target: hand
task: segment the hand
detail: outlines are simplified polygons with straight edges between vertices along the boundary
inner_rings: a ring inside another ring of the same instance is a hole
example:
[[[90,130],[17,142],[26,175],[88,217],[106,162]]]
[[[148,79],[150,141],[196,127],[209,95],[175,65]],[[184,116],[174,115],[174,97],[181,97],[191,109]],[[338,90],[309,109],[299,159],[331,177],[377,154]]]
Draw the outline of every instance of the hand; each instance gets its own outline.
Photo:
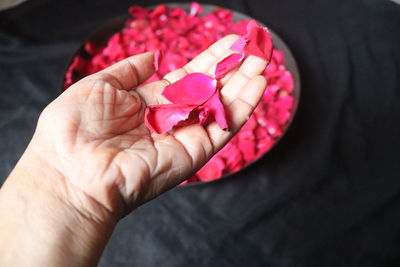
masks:
[[[266,66],[266,62],[254,56],[248,57],[237,71],[233,71],[221,80],[223,86],[221,90],[222,100],[226,109],[230,131],[222,131],[215,122],[205,126],[194,125],[177,129],[170,133],[160,135],[150,132],[143,121],[145,106],[168,103],[160,94],[167,83],[161,81],[140,85],[154,73],[153,53],[149,52],[128,58],[102,71],[85,78],[70,87],[47,107],[40,116],[36,131],[25,153],[5,184],[0,195],[0,216],[10,218],[0,226],[0,237],[14,241],[16,250],[21,247],[14,234],[10,237],[7,232],[16,233],[15,225],[24,220],[30,227],[30,231],[21,226],[20,236],[32,235],[31,239],[45,246],[44,239],[49,239],[52,245],[42,249],[43,253],[54,249],[54,239],[62,247],[67,243],[72,252],[68,253],[61,249],[60,255],[73,257],[79,263],[96,262],[116,222],[129,211],[189,178],[229,141],[250,116],[261,97],[266,86],[266,80],[261,74]],[[240,37],[231,34],[217,42],[182,68],[165,75],[168,81],[173,82],[192,72],[201,72],[211,75],[216,64],[230,53],[229,46]],[[49,237],[42,224],[52,229]],[[42,258],[42,254],[36,253],[35,257]],[[15,195],[19,200],[10,201]],[[66,227],[75,231],[64,231]]]
[[[214,123],[206,127],[195,125],[178,129],[169,134],[158,135],[149,131],[143,121],[145,106],[168,102],[160,94],[166,85],[165,80],[137,86],[154,74],[153,53],[145,53],[122,61],[96,74],[86,77],[69,88],[57,99],[47,107],[40,118],[32,147],[53,167],[65,178],[65,183],[69,183],[72,190],[80,190],[120,217],[131,209],[155,197],[193,175],[202,166],[226,143],[248,118],[257,104],[266,85],[265,77],[259,76],[267,63],[257,57],[248,57],[239,71],[224,80],[225,84],[221,92],[229,117],[231,131],[223,131]],[[166,79],[173,82],[192,72],[212,73],[213,66],[229,53],[229,47],[239,36],[231,35],[219,41],[182,68],[166,75]]]

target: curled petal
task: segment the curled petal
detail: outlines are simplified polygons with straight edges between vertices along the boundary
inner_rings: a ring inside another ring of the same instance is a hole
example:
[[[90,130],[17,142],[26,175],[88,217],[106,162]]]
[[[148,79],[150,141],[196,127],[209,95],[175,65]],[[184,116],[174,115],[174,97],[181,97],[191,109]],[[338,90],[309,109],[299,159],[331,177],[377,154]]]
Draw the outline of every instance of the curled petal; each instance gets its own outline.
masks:
[[[188,119],[191,112],[196,106],[187,106],[177,105],[171,104],[173,105],[156,105],[147,107],[145,113],[145,124],[150,130],[159,134],[164,133],[170,130],[175,126],[179,124],[179,123]]]
[[[255,27],[260,27],[255,20],[251,19],[253,20],[248,20],[248,22],[246,26],[246,38],[249,39],[251,38],[250,31]]]
[[[220,157],[216,156],[214,156],[211,160],[207,162],[207,164],[200,169],[196,174],[198,178],[202,181],[210,181],[218,178],[221,177],[225,168],[225,164],[224,160]]]
[[[208,108],[208,109],[210,116],[214,117],[215,120],[219,126],[222,130],[228,130],[228,124],[226,118],[226,116],[223,104],[221,102],[219,94],[219,91],[216,91],[214,95],[204,104],[204,107]]]
[[[242,37],[240,38],[234,42],[230,48],[232,50],[239,53],[243,53],[244,52],[244,48],[246,45],[248,41],[245,37]]]
[[[207,121],[209,114],[209,109],[201,106],[198,106],[190,112],[188,117],[187,119],[180,122],[175,126],[177,127],[181,127],[188,126],[194,124],[202,125],[203,124]]]
[[[244,57],[243,54],[239,53],[233,53],[225,58],[217,64],[215,72],[215,77],[216,79],[220,79],[222,78],[228,73],[240,64]]]
[[[261,27],[257,25],[255,21],[250,21],[247,28],[248,32],[246,35],[248,42],[244,49],[246,56],[253,55],[261,58],[269,62],[270,62],[273,50],[273,45],[272,38],[267,28]]]
[[[168,100],[175,104],[196,105],[202,104],[206,101],[215,93],[216,89],[216,80],[202,73],[190,73],[178,81],[166,86],[162,94]]]

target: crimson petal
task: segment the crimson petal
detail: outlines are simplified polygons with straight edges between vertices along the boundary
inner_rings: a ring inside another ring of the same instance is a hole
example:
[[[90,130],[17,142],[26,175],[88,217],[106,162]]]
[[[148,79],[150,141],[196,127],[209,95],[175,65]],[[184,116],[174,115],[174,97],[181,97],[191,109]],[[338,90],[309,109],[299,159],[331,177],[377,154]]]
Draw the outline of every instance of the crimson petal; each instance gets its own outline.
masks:
[[[200,4],[196,2],[192,2],[190,5],[190,15],[192,16],[196,16],[200,14],[201,12],[202,14],[203,8]]]
[[[129,12],[132,17],[139,19],[145,19],[148,15],[149,14],[149,10],[140,6],[132,6],[129,8]]]
[[[215,72],[215,77],[216,79],[220,79],[222,78],[228,73],[240,64],[244,57],[243,54],[239,53],[233,53],[225,58],[217,64]]]
[[[262,27],[258,26],[255,21],[250,21],[247,27],[248,31],[246,35],[248,42],[244,48],[245,56],[252,55],[259,57],[269,62],[270,62],[273,50],[273,45],[272,38],[267,28]]]
[[[208,108],[209,114],[214,117],[215,120],[219,126],[222,130],[228,130],[228,125],[225,112],[224,107],[220,100],[219,91],[216,91],[214,95],[203,105],[204,107]]]
[[[214,156],[211,160],[196,173],[197,177],[202,181],[210,181],[218,178],[221,177],[225,168],[225,163],[223,159],[217,156]]]
[[[190,73],[181,79],[165,87],[162,95],[171,102],[175,104],[196,105],[202,104],[206,101],[215,93],[216,89],[216,80],[202,73]]]
[[[189,116],[192,111],[196,106],[190,106],[176,105],[173,104],[169,105],[156,105],[147,107],[145,113],[145,124],[150,130],[159,134],[164,133],[170,130],[181,122],[189,118]]]

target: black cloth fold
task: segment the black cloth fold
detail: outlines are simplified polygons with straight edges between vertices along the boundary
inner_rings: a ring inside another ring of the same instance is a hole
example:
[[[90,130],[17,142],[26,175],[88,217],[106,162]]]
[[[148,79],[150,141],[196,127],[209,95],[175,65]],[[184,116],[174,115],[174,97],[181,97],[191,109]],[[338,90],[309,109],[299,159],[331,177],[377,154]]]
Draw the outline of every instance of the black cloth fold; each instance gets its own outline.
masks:
[[[138,209],[121,221],[103,255],[99,266],[306,266],[399,266],[400,262],[400,71],[400,6],[388,0],[322,0],[318,1],[296,0],[272,1],[218,0],[211,3],[246,13],[263,22],[284,39],[291,49],[299,65],[302,84],[302,93],[298,112],[292,126],[278,145],[257,163],[227,179],[208,184],[176,188]],[[149,5],[162,3],[157,1],[30,0],[20,6],[0,13],[0,160],[0,183],[4,181],[30,140],[41,110],[60,93],[64,71],[74,52],[91,32],[107,20],[125,13],[131,4]]]

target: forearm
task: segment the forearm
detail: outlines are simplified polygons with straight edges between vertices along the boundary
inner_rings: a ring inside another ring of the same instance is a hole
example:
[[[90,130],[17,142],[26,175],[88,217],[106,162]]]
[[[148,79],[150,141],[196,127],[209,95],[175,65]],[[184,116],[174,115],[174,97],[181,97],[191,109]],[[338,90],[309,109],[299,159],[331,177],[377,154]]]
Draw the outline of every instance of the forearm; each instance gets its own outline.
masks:
[[[114,218],[108,215],[108,211],[86,196],[82,191],[82,195],[74,190],[69,190],[68,186],[63,177],[28,149],[15,168],[0,191],[0,266],[92,266],[96,264],[111,234],[116,222]],[[101,218],[92,214],[104,214]]]

